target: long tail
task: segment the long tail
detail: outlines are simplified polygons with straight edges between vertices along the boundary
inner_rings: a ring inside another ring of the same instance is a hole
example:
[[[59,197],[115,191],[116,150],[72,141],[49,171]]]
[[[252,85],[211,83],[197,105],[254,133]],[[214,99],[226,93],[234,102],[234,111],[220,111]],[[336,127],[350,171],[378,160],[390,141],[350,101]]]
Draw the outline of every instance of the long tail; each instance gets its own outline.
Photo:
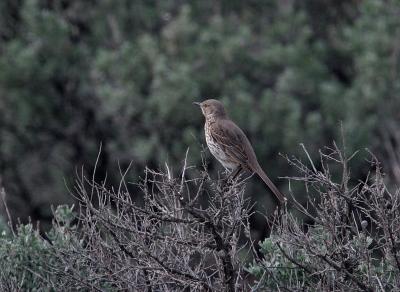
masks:
[[[264,171],[261,168],[256,170],[256,172],[259,176],[269,188],[273,193],[279,202],[280,204],[284,204],[287,200],[286,196],[281,192],[278,189],[275,185],[269,178]]]

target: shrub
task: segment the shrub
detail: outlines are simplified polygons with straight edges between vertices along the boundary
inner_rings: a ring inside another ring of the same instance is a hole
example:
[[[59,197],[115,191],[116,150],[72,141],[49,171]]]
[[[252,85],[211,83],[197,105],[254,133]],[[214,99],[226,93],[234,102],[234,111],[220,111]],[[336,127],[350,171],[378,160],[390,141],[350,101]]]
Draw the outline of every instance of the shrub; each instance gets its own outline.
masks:
[[[79,202],[78,207],[60,206],[54,211],[53,227],[43,238],[31,224],[21,225],[13,232],[2,234],[0,238],[0,291],[28,290],[37,291],[112,291],[117,290],[140,291],[224,291],[267,290],[378,291],[398,290],[400,286],[400,202],[399,191],[392,192],[384,185],[384,176],[375,157],[371,155],[371,171],[363,181],[350,178],[349,162],[355,155],[348,156],[335,145],[320,152],[319,164],[314,163],[306,150],[308,165],[299,159],[286,157],[290,165],[300,173],[297,177],[287,177],[291,187],[294,182],[303,184],[308,198],[306,202],[299,202],[295,197],[279,216],[269,216],[271,235],[256,247],[251,238],[249,223],[251,204],[244,196],[244,178],[233,181],[211,179],[206,170],[200,173],[185,163],[180,176],[174,177],[168,166],[164,172],[147,169],[136,193],[128,193],[127,171],[121,174],[121,183],[114,188],[107,188],[105,182],[99,183],[82,175],[78,179],[73,194]],[[341,176],[333,175],[335,169],[341,169]],[[143,202],[137,203],[136,196],[142,196]]]
[[[5,268],[0,279],[4,287],[12,289],[39,289],[99,291],[106,290],[155,291],[206,291],[217,290],[232,291],[245,289],[244,261],[247,257],[241,254],[249,242],[240,238],[242,233],[250,234],[249,219],[250,208],[249,203],[244,197],[244,183],[237,181],[224,182],[211,180],[206,171],[199,176],[195,176],[187,165],[186,160],[181,176],[174,178],[167,166],[166,172],[157,172],[146,168],[144,181],[140,184],[141,194],[132,194],[127,191],[126,173],[122,174],[121,184],[116,188],[106,189],[105,183],[101,184],[82,176],[78,179],[74,194],[79,203],[79,212],[74,216],[73,207],[61,206],[54,212],[55,217],[53,225],[45,241],[30,225],[21,225],[14,236],[3,239],[0,255]],[[138,204],[132,198],[136,195],[143,195],[143,204]]]
[[[325,152],[320,151],[320,162],[317,166],[310,159],[308,165],[295,158],[286,158],[298,171],[300,175],[288,179],[303,182],[308,199],[305,205],[293,200],[293,209],[302,214],[306,220],[300,220],[291,212],[287,212],[277,221],[272,222],[273,230],[271,236],[260,243],[262,259],[249,266],[249,271],[258,278],[257,287],[268,289],[285,289],[289,291],[301,289],[328,291],[392,291],[400,289],[400,201],[399,190],[392,192],[386,187],[379,163],[372,154],[371,158],[372,170],[364,180],[354,180],[350,178],[349,162],[354,156],[347,157],[336,145],[332,148],[326,148]],[[341,177],[335,177],[332,170],[339,167],[342,171]]]
[[[14,235],[8,234],[4,230],[0,236],[0,291],[44,291],[44,289],[55,287],[56,279],[52,273],[47,270],[48,265],[53,263],[56,259],[51,255],[51,245],[41,237],[38,231],[34,228],[32,224],[27,224],[18,226]]]

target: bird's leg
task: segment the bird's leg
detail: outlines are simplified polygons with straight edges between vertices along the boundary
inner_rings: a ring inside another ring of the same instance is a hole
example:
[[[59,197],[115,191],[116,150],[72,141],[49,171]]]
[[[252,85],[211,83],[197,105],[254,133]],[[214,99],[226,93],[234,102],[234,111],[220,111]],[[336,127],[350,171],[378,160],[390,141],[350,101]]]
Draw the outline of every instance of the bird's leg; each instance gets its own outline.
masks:
[[[240,174],[243,169],[241,165],[240,165],[227,177],[230,177],[231,181],[234,181],[239,174]]]
[[[239,175],[242,170],[243,169],[241,165],[240,165],[234,170],[226,177],[225,182],[228,183],[233,182],[238,175]]]

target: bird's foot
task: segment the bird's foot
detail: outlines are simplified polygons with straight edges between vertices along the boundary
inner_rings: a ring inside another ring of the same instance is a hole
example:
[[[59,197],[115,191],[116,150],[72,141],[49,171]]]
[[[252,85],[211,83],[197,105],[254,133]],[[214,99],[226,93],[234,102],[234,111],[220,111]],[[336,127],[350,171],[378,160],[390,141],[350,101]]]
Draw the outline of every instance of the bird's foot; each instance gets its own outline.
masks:
[[[219,192],[225,192],[231,188],[233,184],[233,180],[229,177],[227,177],[225,178],[220,180],[220,184],[219,182],[217,189]]]

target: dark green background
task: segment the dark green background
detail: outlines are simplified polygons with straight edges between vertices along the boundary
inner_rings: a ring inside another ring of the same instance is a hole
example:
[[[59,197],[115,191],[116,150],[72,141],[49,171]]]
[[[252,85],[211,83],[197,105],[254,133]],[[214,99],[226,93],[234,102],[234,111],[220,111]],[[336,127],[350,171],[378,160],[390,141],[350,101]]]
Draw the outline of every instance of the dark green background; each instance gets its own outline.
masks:
[[[211,98],[221,99],[233,119],[244,129],[254,146],[262,166],[283,191],[288,191],[285,182],[276,177],[290,175],[294,172],[277,153],[300,154],[299,143],[304,143],[316,159],[319,148],[340,140],[340,120],[343,125],[348,153],[367,147],[379,156],[388,174],[395,173],[399,119],[400,23],[400,2],[395,0],[336,1],[330,0],[280,1],[276,0],[228,1],[139,1],[123,0],[119,1],[1,0],[0,8],[0,177],[7,192],[10,209],[15,217],[49,220],[51,214],[49,206],[72,201],[65,184],[71,186],[76,172],[83,164],[90,176],[101,141],[103,148],[97,176],[100,181],[107,172],[110,185],[118,182],[118,161],[123,169],[133,159],[133,170],[128,180],[137,181],[145,166],[161,168],[167,160],[177,173],[189,146],[190,163],[201,167],[200,153],[205,143],[202,130],[203,116],[191,102]],[[268,202],[259,181],[252,179],[247,191],[263,205]],[[365,175],[362,154],[354,161],[352,173],[355,178]],[[213,175],[222,168],[207,153]]]

